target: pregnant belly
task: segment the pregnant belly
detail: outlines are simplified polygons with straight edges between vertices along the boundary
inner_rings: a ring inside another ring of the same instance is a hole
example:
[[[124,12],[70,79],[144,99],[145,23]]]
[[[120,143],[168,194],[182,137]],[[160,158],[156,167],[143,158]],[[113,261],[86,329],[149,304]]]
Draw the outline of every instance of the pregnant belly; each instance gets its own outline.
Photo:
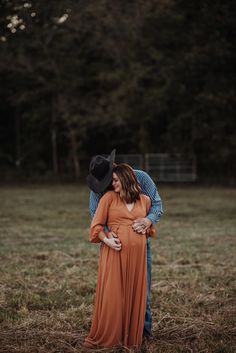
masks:
[[[120,240],[122,244],[122,249],[127,248],[144,248],[146,245],[146,236],[141,234],[141,235],[135,232],[132,228],[132,226],[120,225],[118,226],[114,226],[110,227],[111,230],[115,233],[116,233]]]

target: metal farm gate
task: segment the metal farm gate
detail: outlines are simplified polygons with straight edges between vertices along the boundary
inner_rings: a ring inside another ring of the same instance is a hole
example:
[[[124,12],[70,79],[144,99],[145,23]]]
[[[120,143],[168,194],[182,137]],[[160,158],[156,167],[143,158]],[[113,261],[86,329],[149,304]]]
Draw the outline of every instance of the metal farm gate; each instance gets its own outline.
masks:
[[[165,182],[192,182],[196,181],[197,177],[196,164],[196,160],[194,156],[190,157],[185,156],[181,155],[172,155],[165,153],[148,153],[144,154],[116,154],[116,163],[126,163],[130,165],[135,169],[141,169],[146,171],[153,179],[153,180]]]

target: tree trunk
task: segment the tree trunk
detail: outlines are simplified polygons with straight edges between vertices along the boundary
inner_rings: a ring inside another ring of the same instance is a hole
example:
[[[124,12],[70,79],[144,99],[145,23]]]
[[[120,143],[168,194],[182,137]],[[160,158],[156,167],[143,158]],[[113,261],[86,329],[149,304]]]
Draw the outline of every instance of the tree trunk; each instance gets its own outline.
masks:
[[[76,138],[76,134],[75,130],[71,127],[69,128],[69,132],[71,147],[71,152],[74,169],[76,179],[78,179],[80,175],[80,165],[77,153],[78,151],[78,143]]]
[[[17,169],[20,170],[22,160],[21,141],[21,133],[20,118],[19,109],[20,108],[16,107],[15,120],[15,131],[16,141],[15,139],[16,147],[16,155],[15,164]]]
[[[56,116],[56,104],[54,100],[53,99],[52,105],[52,109],[51,128],[51,133],[52,151],[53,170],[53,174],[56,176],[58,176],[59,169],[58,166],[58,160],[57,141],[57,136],[56,121],[57,117]]]
[[[59,94],[58,99],[58,106],[60,111],[62,115],[62,120],[64,120],[68,130],[68,136],[70,143],[70,153],[69,153],[71,157],[74,171],[76,179],[78,179],[80,175],[80,165],[79,160],[77,155],[79,146],[79,144],[76,137],[76,129],[78,128],[78,124],[76,128],[72,123],[71,124],[69,113],[70,104],[69,101],[70,101],[65,95]]]

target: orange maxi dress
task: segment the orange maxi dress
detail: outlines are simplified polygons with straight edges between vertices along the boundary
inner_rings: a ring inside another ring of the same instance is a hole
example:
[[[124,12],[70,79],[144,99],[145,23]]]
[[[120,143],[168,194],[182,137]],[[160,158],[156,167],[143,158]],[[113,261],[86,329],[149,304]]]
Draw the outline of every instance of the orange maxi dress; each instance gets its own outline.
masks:
[[[108,228],[117,234],[122,244],[122,249],[118,252],[103,244],[101,249],[99,261],[98,277],[92,322],[90,332],[88,336],[85,340],[85,344],[95,348],[104,347],[124,346],[128,347],[141,345],[143,333],[146,308],[147,286],[147,276],[146,239],[145,235],[140,235],[133,231],[132,224],[135,219],[146,216],[150,207],[151,203],[150,199],[145,195],[141,194],[140,199],[135,202],[133,209],[129,211],[125,204],[121,199],[119,195],[113,191],[108,191],[101,199],[91,225],[90,232],[90,242],[100,242],[98,235],[103,229],[106,223]],[[153,227],[150,231],[151,236],[154,232]]]

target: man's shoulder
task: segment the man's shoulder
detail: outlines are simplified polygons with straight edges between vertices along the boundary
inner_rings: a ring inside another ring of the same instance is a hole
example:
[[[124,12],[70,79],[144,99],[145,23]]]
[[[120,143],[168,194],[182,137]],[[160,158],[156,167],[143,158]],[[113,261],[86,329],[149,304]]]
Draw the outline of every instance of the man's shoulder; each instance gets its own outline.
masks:
[[[148,194],[150,197],[150,192],[152,195],[155,189],[156,191],[156,185],[151,176],[146,172],[142,170],[134,170],[138,181],[141,187],[142,191],[144,194]]]
[[[147,172],[144,171],[139,169],[134,169],[134,172],[136,176],[138,179],[141,178],[150,178],[150,177]]]

